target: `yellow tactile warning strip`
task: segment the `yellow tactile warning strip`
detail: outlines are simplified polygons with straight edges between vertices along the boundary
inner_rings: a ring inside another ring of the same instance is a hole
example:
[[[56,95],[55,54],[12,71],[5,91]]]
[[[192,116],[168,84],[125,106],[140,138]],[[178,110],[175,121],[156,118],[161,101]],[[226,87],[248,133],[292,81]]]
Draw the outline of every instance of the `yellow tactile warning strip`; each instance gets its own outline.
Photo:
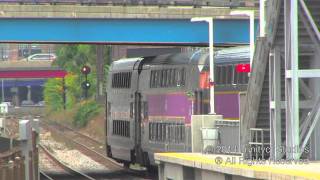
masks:
[[[303,179],[320,179],[320,162],[310,162],[306,160],[298,163],[295,161],[287,162],[287,164],[278,164],[274,162],[267,161],[266,164],[259,165],[249,164],[242,162],[232,162],[229,160],[233,158],[237,159],[242,157],[238,156],[216,155],[204,155],[200,153],[155,153],[155,159],[159,161],[165,162],[170,159],[170,163],[182,164],[186,166],[192,162],[195,164],[210,165],[217,168],[212,169],[216,171],[222,170],[222,168],[234,169],[234,172],[238,172],[236,175],[247,174],[245,173],[240,173],[239,174],[239,169],[246,170],[254,171],[256,175],[264,173],[266,177],[276,177],[282,175],[293,177],[300,177]],[[250,161],[251,163],[255,163],[254,161]],[[179,163],[179,161],[183,162],[185,163]],[[230,170],[227,171],[230,172]]]

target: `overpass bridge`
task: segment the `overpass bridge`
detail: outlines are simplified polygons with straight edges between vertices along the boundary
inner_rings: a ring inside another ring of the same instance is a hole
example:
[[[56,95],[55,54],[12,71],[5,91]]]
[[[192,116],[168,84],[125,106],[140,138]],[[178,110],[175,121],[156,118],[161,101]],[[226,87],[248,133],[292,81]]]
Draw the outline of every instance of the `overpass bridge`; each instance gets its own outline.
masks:
[[[228,7],[204,7],[196,8],[192,6],[185,6],[181,7],[173,6],[162,7],[156,6],[83,6],[78,4],[68,5],[49,5],[51,4],[37,5],[0,4],[0,23],[1,29],[0,42],[22,42],[27,43],[31,42],[60,43],[92,43],[111,44],[166,45],[186,45],[203,46],[208,44],[208,25],[203,22],[191,23],[189,18],[202,16],[214,18],[214,37],[216,45],[225,45],[248,44],[249,40],[249,21],[244,17],[239,17],[229,16],[232,9],[254,9],[251,7],[232,8]]]
[[[43,100],[42,95],[43,86],[48,78],[64,78],[68,72],[52,66],[52,61],[29,61],[21,60],[19,61],[0,61],[0,66],[1,92],[4,91],[3,98],[7,101],[13,102],[14,104],[18,106],[24,101],[30,104],[36,103]]]

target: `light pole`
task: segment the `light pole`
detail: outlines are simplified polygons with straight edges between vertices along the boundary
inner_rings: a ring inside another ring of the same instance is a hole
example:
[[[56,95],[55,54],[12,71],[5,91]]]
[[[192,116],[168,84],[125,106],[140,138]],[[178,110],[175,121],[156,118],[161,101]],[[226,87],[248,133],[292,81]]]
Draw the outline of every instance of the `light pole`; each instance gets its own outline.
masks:
[[[265,37],[265,28],[266,24],[265,15],[265,4],[266,0],[260,0],[260,11],[259,9],[260,15],[260,19],[259,17],[260,23],[259,21],[260,27],[260,37]]]
[[[255,46],[254,43],[254,10],[237,10],[235,11],[231,11],[230,15],[240,15],[249,16],[250,24],[250,68],[252,68],[252,64],[254,53]]]
[[[210,114],[215,114],[215,110],[214,95],[214,57],[213,40],[213,18],[211,17],[195,17],[191,19],[191,22],[206,22],[208,23],[209,39],[209,50],[210,72],[210,110]]]

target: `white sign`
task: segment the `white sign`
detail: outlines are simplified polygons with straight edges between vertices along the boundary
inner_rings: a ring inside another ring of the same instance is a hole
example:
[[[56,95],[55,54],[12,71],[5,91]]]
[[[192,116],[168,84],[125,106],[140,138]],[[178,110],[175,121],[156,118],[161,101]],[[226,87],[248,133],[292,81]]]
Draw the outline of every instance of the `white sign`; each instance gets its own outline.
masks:
[[[6,103],[1,103],[0,106],[0,113],[5,114],[3,113],[8,113],[8,104]]]

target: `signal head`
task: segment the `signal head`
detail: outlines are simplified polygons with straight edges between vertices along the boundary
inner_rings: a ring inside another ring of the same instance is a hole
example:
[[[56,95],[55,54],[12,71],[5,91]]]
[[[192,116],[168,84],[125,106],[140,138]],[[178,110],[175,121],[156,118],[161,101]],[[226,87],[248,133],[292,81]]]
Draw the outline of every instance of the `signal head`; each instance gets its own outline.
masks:
[[[91,68],[88,66],[84,65],[81,69],[81,73],[86,75],[90,73],[91,72]]]

